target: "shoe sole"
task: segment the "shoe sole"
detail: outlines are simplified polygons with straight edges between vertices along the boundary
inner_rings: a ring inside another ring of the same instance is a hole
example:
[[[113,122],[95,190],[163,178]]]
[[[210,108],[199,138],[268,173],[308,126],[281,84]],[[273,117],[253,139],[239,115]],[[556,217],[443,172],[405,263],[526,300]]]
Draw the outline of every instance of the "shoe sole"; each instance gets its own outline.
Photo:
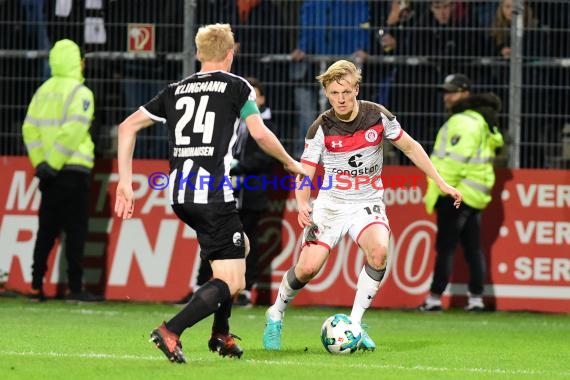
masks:
[[[162,337],[158,331],[154,330],[150,336],[150,341],[155,344],[156,347],[161,350],[164,354],[169,360],[170,362],[181,363],[186,363],[186,360],[180,348],[176,347],[174,352],[170,352]]]
[[[239,353],[235,353],[227,351],[228,350],[218,349],[211,349],[210,347],[210,351],[214,353],[218,352],[217,353],[221,356],[224,357],[228,356],[231,358],[236,358],[240,359],[243,354],[243,351]]]
[[[218,352],[217,353],[221,356],[224,357],[228,356],[231,358],[236,358],[240,359],[243,354],[243,349],[239,352],[233,352],[230,350],[222,346],[218,346],[212,347],[212,346],[209,342],[209,350],[214,353]]]
[[[372,352],[375,351],[376,347],[371,347],[359,346],[358,349],[364,351],[368,351]]]
[[[419,306],[416,310],[420,312],[433,312],[431,313],[438,312],[442,312],[443,310],[443,308],[441,307],[435,307],[427,308]]]
[[[472,313],[480,313],[486,311],[485,308],[482,308],[476,307],[475,308],[463,309],[467,312]]]
[[[359,345],[358,348],[358,350],[364,351],[368,351],[373,352],[376,348],[376,346],[371,347],[364,345]]]

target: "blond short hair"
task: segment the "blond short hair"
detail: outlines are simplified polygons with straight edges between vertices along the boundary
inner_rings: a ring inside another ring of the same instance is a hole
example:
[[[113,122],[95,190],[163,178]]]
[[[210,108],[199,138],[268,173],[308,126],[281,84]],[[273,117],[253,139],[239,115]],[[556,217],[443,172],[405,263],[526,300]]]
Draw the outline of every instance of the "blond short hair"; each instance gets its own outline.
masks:
[[[196,47],[199,53],[200,53],[199,58],[201,62],[221,62],[226,58],[228,51],[233,49],[235,44],[233,33],[229,24],[225,24],[215,23],[217,24],[206,25],[199,28],[195,38]]]
[[[322,74],[316,77],[316,78],[321,84],[325,89],[330,83],[337,81],[337,82],[344,78],[345,76],[350,75],[354,80],[352,84],[354,85],[358,85],[361,83],[362,79],[361,71],[352,62],[345,60],[339,60],[330,65],[326,71]]]

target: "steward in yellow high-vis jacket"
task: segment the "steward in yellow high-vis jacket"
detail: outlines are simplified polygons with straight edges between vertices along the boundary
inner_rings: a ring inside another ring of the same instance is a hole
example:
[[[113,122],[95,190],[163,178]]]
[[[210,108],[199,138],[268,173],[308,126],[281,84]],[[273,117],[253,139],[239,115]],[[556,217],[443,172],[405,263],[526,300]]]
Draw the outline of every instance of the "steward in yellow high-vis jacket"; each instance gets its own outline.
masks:
[[[493,93],[471,94],[471,80],[463,74],[452,74],[447,77],[440,88],[444,93],[444,103],[451,116],[438,132],[431,159],[443,179],[462,193],[464,202],[457,210],[453,205],[453,199],[446,197],[432,180],[428,178],[428,186],[424,200],[426,209],[431,214],[435,208],[437,214],[436,259],[433,278],[430,290],[431,293],[420,308],[425,311],[441,310],[441,295],[447,286],[451,272],[454,252],[458,243],[462,245],[470,273],[469,296],[466,310],[475,311],[484,309],[483,299],[485,268],[485,262],[480,241],[481,210],[485,209],[491,200],[491,194],[495,181],[495,176],[493,164],[496,150],[504,145],[503,138],[497,127],[497,119],[501,106],[501,100]]]
[[[90,301],[98,299],[83,289],[83,259],[87,233],[90,172],[94,164],[94,145],[89,131],[94,112],[94,95],[84,84],[83,69],[84,64],[79,47],[73,41],[65,39],[57,42],[50,51],[49,58],[51,77],[38,88],[31,101],[22,127],[23,137],[32,164],[40,181],[39,186],[42,196],[39,212],[39,222],[34,251],[32,270],[32,281],[30,293],[33,299],[42,301],[46,299],[43,284],[50,252],[61,231],[65,231],[65,254],[68,264],[67,272],[69,292],[66,297],[72,300]]]

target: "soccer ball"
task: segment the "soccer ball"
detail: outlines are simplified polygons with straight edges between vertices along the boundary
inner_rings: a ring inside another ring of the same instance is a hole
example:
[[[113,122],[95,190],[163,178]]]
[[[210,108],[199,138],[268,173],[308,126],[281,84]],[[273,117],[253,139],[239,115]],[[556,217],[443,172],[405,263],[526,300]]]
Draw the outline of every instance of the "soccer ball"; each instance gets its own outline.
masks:
[[[342,314],[336,314],[326,319],[321,328],[321,340],[324,347],[329,353],[336,354],[347,354],[354,353],[358,348],[362,335],[362,330],[360,325],[352,321],[349,316]]]

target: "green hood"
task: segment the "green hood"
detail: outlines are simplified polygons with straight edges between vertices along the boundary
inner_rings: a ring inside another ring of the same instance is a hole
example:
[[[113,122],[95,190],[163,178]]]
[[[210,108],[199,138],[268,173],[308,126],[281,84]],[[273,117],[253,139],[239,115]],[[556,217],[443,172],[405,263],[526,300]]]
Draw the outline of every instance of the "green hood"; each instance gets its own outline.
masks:
[[[57,41],[50,51],[49,58],[49,62],[51,69],[52,77],[58,77],[73,78],[83,83],[84,80],[81,67],[81,56],[79,46],[74,42],[64,38],[63,40]]]

